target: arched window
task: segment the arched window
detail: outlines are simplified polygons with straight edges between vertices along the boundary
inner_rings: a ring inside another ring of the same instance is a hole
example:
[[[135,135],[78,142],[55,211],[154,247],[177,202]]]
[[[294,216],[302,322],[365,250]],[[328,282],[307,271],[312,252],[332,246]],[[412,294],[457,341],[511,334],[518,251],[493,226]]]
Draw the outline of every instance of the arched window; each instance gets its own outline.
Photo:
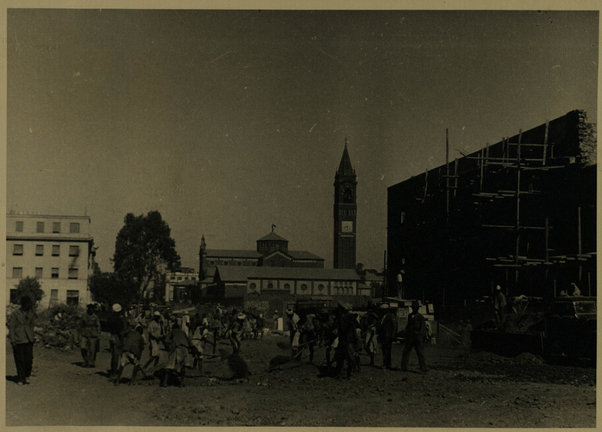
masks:
[[[318,290],[321,291],[323,291],[325,287],[323,284],[319,284],[318,286]]]
[[[273,283],[271,282],[269,282],[267,286],[267,289],[273,289],[274,287]]]
[[[307,284],[304,283],[300,285],[302,286],[300,287],[302,291],[306,291],[308,287]]]
[[[289,290],[290,290],[290,285],[289,283],[285,283],[284,285],[284,289]]]
[[[251,290],[255,290],[257,286],[256,287],[256,283],[249,283],[251,284],[249,286]]]

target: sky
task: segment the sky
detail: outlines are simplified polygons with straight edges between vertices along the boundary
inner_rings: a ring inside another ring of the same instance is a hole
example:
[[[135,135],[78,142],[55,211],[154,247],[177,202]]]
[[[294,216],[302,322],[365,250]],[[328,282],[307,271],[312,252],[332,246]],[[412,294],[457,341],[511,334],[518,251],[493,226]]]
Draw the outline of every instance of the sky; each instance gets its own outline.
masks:
[[[257,240],[276,226],[275,232],[289,240],[289,249],[310,251],[325,258],[327,268],[332,266],[334,177],[347,138],[351,161],[357,175],[357,260],[367,267],[381,269],[386,242],[387,187],[445,163],[445,128],[449,128],[451,159],[577,109],[585,109],[591,122],[597,119],[598,12],[472,11],[278,11],[9,9],[7,17],[7,210],[45,214],[88,214],[101,270],[111,271],[116,236],[127,213],[142,214],[158,209],[169,226],[184,266],[198,268],[198,252],[202,234],[210,249],[255,249]]]

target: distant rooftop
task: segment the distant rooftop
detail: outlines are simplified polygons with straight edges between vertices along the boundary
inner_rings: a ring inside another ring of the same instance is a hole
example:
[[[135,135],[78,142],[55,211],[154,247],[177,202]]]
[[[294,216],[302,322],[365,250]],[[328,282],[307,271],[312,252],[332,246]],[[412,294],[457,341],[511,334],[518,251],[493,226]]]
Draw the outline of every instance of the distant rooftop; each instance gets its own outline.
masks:
[[[71,218],[75,218],[80,219],[85,218],[90,220],[90,216],[84,215],[57,215],[45,214],[41,213],[31,212],[18,211],[10,210],[7,214],[7,216],[12,217],[18,217],[41,218],[58,219]]]
[[[270,232],[270,233],[259,239],[256,241],[271,241],[269,240],[276,241],[283,241],[288,242],[288,240],[280,236],[273,232]]]

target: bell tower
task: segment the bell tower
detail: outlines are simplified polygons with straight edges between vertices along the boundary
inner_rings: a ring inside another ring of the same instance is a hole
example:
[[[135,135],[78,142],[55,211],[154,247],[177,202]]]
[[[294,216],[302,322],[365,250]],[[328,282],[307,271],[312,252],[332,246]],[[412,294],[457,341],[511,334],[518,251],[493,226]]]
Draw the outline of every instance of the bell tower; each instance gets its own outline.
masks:
[[[335,175],[334,188],[335,189],[333,214],[334,222],[334,239],[333,262],[334,268],[345,268],[354,269],[356,265],[356,214],[357,212],[356,189],[357,184],[355,171],[352,167],[347,147],[347,138],[345,138],[345,145],[339,167]]]

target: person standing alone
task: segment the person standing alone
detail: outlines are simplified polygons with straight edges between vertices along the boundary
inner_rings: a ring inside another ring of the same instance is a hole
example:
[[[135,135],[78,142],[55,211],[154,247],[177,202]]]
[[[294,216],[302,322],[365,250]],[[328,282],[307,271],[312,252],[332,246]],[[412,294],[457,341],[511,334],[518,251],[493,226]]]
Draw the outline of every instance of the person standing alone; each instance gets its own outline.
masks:
[[[101,329],[100,321],[95,310],[95,305],[91,304],[87,304],[87,313],[82,317],[81,328],[81,337],[80,346],[82,357],[84,362],[83,367],[95,367],[95,363]]]
[[[408,323],[406,329],[406,342],[403,350],[401,367],[402,371],[406,371],[408,366],[409,356],[412,349],[415,349],[419,361],[419,365],[422,372],[427,372],[427,368],[424,355],[424,343],[427,337],[427,330],[424,316],[419,313],[419,308],[420,306],[418,301],[414,301],[411,305],[412,311],[408,317]]]
[[[392,362],[391,357],[392,349],[392,345],[397,333],[397,326],[395,312],[388,304],[384,303],[379,307],[383,312],[379,327],[377,328],[378,332],[378,339],[382,346],[383,360],[383,368],[388,369],[392,369]]]
[[[30,297],[24,295],[20,301],[21,308],[12,313],[9,319],[8,325],[9,329],[9,336],[13,351],[14,358],[17,372],[18,385],[29,384],[29,378],[31,374],[33,362],[34,324],[36,316],[33,310],[33,303]]]

